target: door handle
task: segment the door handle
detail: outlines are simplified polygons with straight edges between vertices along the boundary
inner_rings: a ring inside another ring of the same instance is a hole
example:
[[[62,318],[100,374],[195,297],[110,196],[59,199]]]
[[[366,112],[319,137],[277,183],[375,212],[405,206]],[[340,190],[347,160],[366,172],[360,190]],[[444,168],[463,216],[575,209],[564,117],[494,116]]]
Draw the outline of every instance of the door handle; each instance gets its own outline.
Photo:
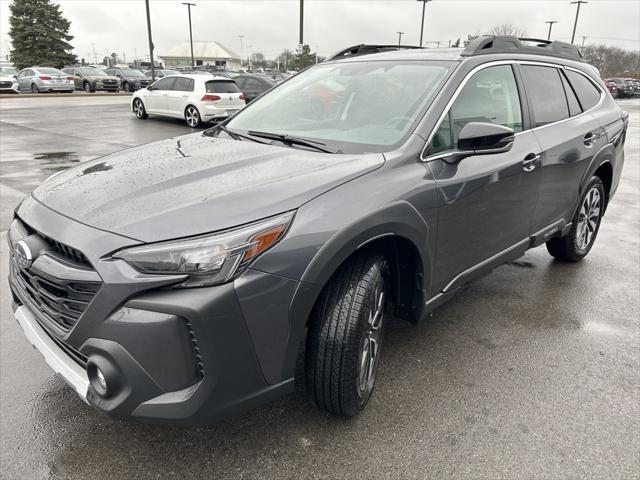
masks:
[[[592,147],[595,142],[599,137],[600,136],[595,134],[592,132],[588,132],[584,137],[584,142],[585,146],[590,147]]]
[[[532,171],[536,168],[538,160],[541,158],[540,154],[529,153],[522,161],[523,171],[527,172],[531,172]]]

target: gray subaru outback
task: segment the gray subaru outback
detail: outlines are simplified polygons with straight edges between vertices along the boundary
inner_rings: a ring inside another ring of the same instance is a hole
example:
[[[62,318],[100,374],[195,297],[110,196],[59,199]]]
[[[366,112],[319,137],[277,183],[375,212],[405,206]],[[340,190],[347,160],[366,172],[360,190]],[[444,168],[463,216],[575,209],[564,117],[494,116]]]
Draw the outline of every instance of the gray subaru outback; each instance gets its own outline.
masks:
[[[385,326],[392,315],[415,324],[457,292],[462,285],[523,254],[528,249],[544,244],[557,261],[578,262],[588,254],[597,236],[601,220],[618,186],[623,164],[627,118],[575,47],[563,43],[485,36],[463,49],[437,50],[366,45],[354,46],[282,83],[231,118],[204,132],[173,138],[108,155],[53,176],[20,203],[10,230],[10,277],[16,320],[48,364],[88,403],[108,415],[164,423],[205,424],[292,392],[298,358],[304,365],[306,387],[313,404],[335,415],[354,416],[368,404],[377,379]]]

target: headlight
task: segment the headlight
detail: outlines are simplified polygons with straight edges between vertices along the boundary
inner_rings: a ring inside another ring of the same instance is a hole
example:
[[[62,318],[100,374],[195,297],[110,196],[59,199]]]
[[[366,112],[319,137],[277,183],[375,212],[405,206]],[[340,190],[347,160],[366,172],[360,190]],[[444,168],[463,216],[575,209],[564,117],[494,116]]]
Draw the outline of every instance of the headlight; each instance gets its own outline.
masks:
[[[249,263],[280,240],[286,232],[295,213],[289,212],[268,219],[238,228],[209,235],[194,237],[188,239],[165,242],[130,248],[115,253],[112,257],[124,260],[141,273],[157,274],[188,274],[189,278],[177,287],[201,287],[226,283],[246,268]]]

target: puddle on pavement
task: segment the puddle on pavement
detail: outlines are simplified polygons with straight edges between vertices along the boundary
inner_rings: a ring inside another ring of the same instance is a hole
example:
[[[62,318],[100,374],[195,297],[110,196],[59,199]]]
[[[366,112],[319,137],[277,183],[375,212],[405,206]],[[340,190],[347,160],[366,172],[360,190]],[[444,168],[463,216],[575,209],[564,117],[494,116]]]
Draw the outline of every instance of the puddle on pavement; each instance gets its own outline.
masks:
[[[33,154],[34,160],[40,162],[41,170],[47,173],[53,173],[68,169],[76,164],[91,157],[82,158],[74,152],[62,151],[52,152],[37,153]]]

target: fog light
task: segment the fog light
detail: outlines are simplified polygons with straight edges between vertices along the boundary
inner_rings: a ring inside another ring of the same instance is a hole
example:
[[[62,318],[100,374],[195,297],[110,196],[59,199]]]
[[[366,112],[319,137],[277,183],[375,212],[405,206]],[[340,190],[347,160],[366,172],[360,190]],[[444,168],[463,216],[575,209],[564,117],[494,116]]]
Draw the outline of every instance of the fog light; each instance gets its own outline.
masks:
[[[92,386],[95,391],[101,396],[106,396],[108,391],[108,383],[106,377],[101,369],[94,365],[89,368],[89,379]]]

